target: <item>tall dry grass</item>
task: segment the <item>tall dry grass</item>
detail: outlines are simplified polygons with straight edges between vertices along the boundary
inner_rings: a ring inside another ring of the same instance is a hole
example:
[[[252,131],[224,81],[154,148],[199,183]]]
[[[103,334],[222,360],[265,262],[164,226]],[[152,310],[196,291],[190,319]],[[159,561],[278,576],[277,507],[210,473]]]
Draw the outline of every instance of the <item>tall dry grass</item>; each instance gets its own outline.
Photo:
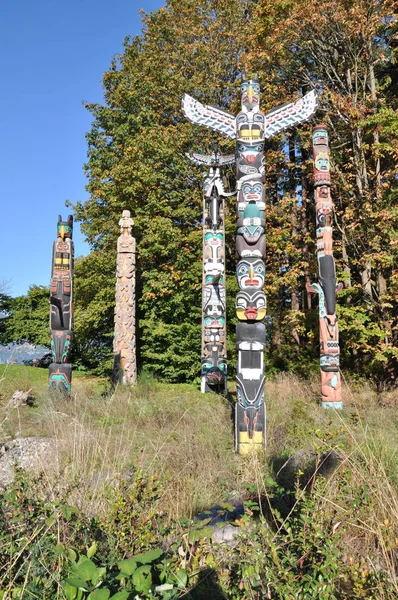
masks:
[[[283,373],[269,380],[266,387],[267,423],[267,453],[243,458],[234,455],[231,405],[224,398],[201,394],[190,385],[165,385],[147,376],[131,389],[106,390],[90,378],[75,379],[71,401],[46,393],[45,384],[26,380],[24,384],[32,386],[38,406],[9,407],[7,403],[11,385],[6,373],[0,386],[9,385],[0,405],[0,434],[3,440],[25,435],[48,436],[56,441],[56,452],[43,465],[49,485],[55,495],[61,482],[78,482],[72,488],[70,502],[87,515],[101,515],[107,510],[105,490],[116,485],[119,477],[128,476],[132,469],[155,475],[163,482],[161,502],[164,511],[173,519],[192,516],[228,498],[232,494],[243,499],[248,496],[248,485],[257,490],[258,500],[263,505],[269,493],[269,477],[279,480],[286,471],[292,487],[299,481],[306,493],[317,494],[318,510],[330,512],[344,535],[347,554],[344,560],[366,559],[368,566],[387,571],[398,591],[396,574],[398,539],[398,459],[396,397],[394,393],[376,394],[368,384],[343,382],[344,408],[342,412],[322,410],[318,405],[319,380],[305,381]],[[313,481],[326,475],[321,495]],[[325,468],[325,462],[332,452],[335,457],[333,468]]]

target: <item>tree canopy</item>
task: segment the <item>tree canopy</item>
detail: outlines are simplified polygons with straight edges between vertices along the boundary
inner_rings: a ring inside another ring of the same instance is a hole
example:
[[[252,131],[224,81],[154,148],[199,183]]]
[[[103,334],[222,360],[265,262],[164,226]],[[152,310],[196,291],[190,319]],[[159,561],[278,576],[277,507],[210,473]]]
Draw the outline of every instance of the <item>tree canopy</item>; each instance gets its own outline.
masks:
[[[94,119],[87,135],[88,159],[85,168],[88,179],[89,200],[74,204],[74,212],[91,247],[91,253],[75,264],[75,355],[83,366],[96,367],[110,365],[112,350],[116,249],[119,217],[124,209],[130,210],[135,223],[133,234],[137,239],[138,351],[141,363],[171,381],[193,380],[200,372],[201,264],[202,240],[201,220],[202,202],[200,169],[191,165],[185,155],[188,150],[209,153],[214,134],[183,119],[180,100],[184,92],[235,114],[239,109],[239,85],[241,74],[257,72],[262,86],[261,109],[266,111],[316,87],[320,94],[320,106],[312,121],[266,142],[267,228],[267,264],[266,291],[270,318],[267,369],[288,369],[306,374],[319,362],[316,301],[305,292],[305,283],[316,279],[314,206],[311,185],[311,129],[314,122],[328,124],[332,157],[332,196],[336,205],[334,236],[338,279],[344,282],[344,289],[338,298],[342,368],[371,377],[379,384],[394,383],[398,368],[398,277],[397,264],[398,178],[397,23],[393,0],[168,0],[163,8],[143,16],[143,34],[125,40],[123,54],[116,56],[103,78],[104,103],[86,105]],[[230,371],[234,369],[235,227],[234,198],[226,208],[228,344]],[[217,136],[221,153],[234,152],[234,143]],[[234,190],[234,174],[230,171],[225,174]]]

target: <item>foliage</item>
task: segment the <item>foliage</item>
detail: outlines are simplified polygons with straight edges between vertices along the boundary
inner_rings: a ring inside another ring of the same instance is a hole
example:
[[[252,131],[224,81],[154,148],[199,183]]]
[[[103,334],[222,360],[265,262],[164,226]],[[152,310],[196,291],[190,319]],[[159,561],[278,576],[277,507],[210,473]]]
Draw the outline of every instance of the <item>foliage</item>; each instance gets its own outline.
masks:
[[[250,61],[265,85],[267,99],[273,104],[279,100],[281,92],[287,98],[297,91],[317,87],[321,93],[316,119],[326,123],[330,131],[332,160],[332,196],[336,204],[335,251],[338,279],[344,281],[345,289],[338,299],[342,350],[342,367],[368,374],[379,385],[394,384],[397,367],[397,336],[398,292],[394,267],[397,260],[396,230],[397,226],[397,150],[398,114],[392,72],[396,73],[396,57],[394,2],[336,0],[303,2],[260,0],[252,14]],[[285,326],[287,302],[297,305],[302,315],[311,311],[313,302],[304,293],[304,281],[315,275],[316,269],[308,254],[309,247],[313,248],[313,209],[309,202],[308,188],[310,143],[307,126],[288,134],[284,153],[275,147],[268,153],[268,177],[275,182],[270,190],[271,215],[280,210],[281,200],[277,197],[285,190],[296,197],[285,210],[282,229],[267,227],[267,245],[273,249],[267,283],[270,294],[271,311],[277,311],[278,336],[273,353],[279,355],[279,346],[289,332],[295,332],[296,342],[308,349],[308,328]],[[282,281],[285,285],[285,295],[280,294]]]
[[[90,199],[74,206],[75,214],[93,250],[82,265],[76,264],[76,338],[85,357],[89,358],[85,348],[91,345],[93,357],[96,348],[110,352],[112,308],[114,278],[106,276],[114,262],[118,223],[122,209],[129,208],[135,221],[133,232],[137,240],[138,261],[137,286],[139,338],[139,353],[141,362],[169,381],[190,381],[199,375],[201,296],[201,242],[201,173],[189,163],[184,152],[193,149],[208,152],[213,135],[202,128],[190,126],[181,113],[181,97],[184,92],[191,93],[203,101],[236,109],[236,78],[239,72],[237,61],[242,51],[243,30],[241,26],[246,3],[241,0],[228,1],[201,0],[194,4],[187,0],[170,0],[166,7],[143,17],[144,28],[142,36],[126,40],[124,54],[115,58],[109,71],[104,75],[105,105],[86,105],[95,119],[88,135],[88,161],[86,167],[89,183]],[[232,237],[234,216],[230,214],[227,225],[230,231],[228,253],[233,258]],[[220,150],[226,152],[233,148],[233,143],[220,140]],[[98,343],[94,334],[101,314],[101,338]],[[80,277],[85,277],[84,289],[88,292],[78,295]],[[97,281],[98,263],[105,265],[100,274],[101,283]],[[232,259],[228,267],[230,273],[234,266]]]
[[[369,374],[378,386],[393,383],[397,362],[397,289],[395,272],[397,211],[393,208],[396,199],[397,109],[394,88],[396,52],[393,40],[392,2],[335,0],[303,2],[262,0],[258,2],[201,0],[194,4],[186,0],[169,0],[163,8],[143,17],[143,35],[126,40],[123,55],[117,56],[104,76],[105,104],[87,104],[94,119],[88,140],[89,200],[75,204],[74,211],[93,250],[76,268],[76,343],[80,360],[86,365],[110,364],[112,331],[113,267],[120,212],[127,207],[134,217],[138,252],[137,287],[140,361],[169,381],[193,381],[199,373],[201,258],[201,207],[200,174],[184,157],[187,150],[208,152],[213,134],[184,120],[179,103],[184,92],[234,113],[238,110],[238,85],[241,72],[257,71],[263,87],[261,107],[265,111],[317,85],[322,93],[317,121],[324,120],[330,128],[333,163],[333,197],[336,203],[335,252],[339,277],[347,286],[339,298],[343,369]],[[318,362],[317,313],[314,301],[305,293],[305,284],[316,278],[314,212],[310,191],[311,165],[310,123],[268,142],[266,151],[267,225],[267,291],[270,320],[269,370],[285,369],[308,375]],[[233,199],[226,209],[228,331],[234,330],[235,260]],[[228,350],[231,374],[234,369],[235,349],[230,340]],[[218,136],[222,151],[232,152],[234,145]],[[226,173],[233,188],[232,172]]]
[[[18,430],[20,435],[47,435],[56,439],[56,466],[51,469],[47,459],[42,475],[29,475],[17,469],[14,482],[0,492],[0,598],[26,600],[109,598],[165,598],[251,600],[255,599],[318,598],[394,600],[397,594],[396,554],[398,535],[398,468],[396,459],[397,401],[394,392],[377,393],[367,385],[344,386],[345,412],[324,411],[315,404],[318,384],[281,373],[270,380],[266,388],[268,415],[267,455],[233,456],[231,445],[230,411],[221,396],[202,395],[191,386],[163,384],[146,374],[133,389],[115,389],[105,395],[97,378],[80,376],[75,383],[74,401],[48,396],[45,373],[39,369],[8,365],[1,369],[1,432],[7,440]],[[24,388],[33,388],[38,405],[14,407],[7,401],[25,372]],[[224,524],[230,520],[237,537],[232,545],[216,545],[213,532]],[[40,373],[42,382],[27,377]]]
[[[49,346],[49,297],[50,293],[48,287],[34,285],[29,287],[28,293],[26,295],[13,298],[7,297],[2,304],[2,309],[7,315],[1,319],[0,341],[3,345],[12,342],[26,341],[33,344]]]
[[[368,568],[365,560],[359,557],[355,560],[348,554],[348,560],[342,560],[342,555],[348,552],[344,542],[344,530],[348,525],[340,520],[339,507],[327,506],[323,501],[326,486],[321,477],[312,482],[309,493],[297,487],[294,493],[294,505],[287,517],[283,519],[275,505],[287,494],[273,479],[268,480],[269,492],[268,499],[272,512],[272,522],[261,513],[256,517],[259,506],[252,502],[247,503],[246,513],[240,521],[238,544],[228,553],[227,568],[220,577],[220,582],[231,598],[243,600],[259,600],[263,598],[272,598],[280,600],[287,598],[322,600],[341,600],[345,598],[395,598],[396,588],[392,583],[388,583],[386,574]],[[356,494],[356,508],[359,514],[363,504],[367,504],[369,497],[359,489]],[[343,476],[341,480],[340,494],[345,493]]]

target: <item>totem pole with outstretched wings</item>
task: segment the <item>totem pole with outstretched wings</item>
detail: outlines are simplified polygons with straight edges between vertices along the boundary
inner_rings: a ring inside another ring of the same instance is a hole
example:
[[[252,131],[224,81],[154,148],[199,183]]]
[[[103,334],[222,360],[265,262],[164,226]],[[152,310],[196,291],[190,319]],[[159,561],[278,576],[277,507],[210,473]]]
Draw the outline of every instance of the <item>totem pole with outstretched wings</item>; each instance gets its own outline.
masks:
[[[236,385],[237,398],[235,417],[235,448],[241,454],[247,454],[254,449],[266,446],[266,411],[264,401],[264,352],[266,340],[266,329],[263,321],[266,313],[266,299],[263,289],[265,278],[265,261],[266,243],[265,232],[264,141],[287,128],[308,119],[314,114],[317,104],[317,95],[315,91],[310,92],[296,102],[283,105],[265,114],[259,110],[260,84],[255,78],[241,83],[241,110],[236,117],[215,107],[205,106],[186,94],[182,98],[182,111],[191,122],[208,127],[236,141],[236,181],[237,201],[236,205],[237,223],[236,249],[238,258],[237,277],[240,290],[236,298],[236,313],[239,320],[236,330],[236,342],[238,355]]]

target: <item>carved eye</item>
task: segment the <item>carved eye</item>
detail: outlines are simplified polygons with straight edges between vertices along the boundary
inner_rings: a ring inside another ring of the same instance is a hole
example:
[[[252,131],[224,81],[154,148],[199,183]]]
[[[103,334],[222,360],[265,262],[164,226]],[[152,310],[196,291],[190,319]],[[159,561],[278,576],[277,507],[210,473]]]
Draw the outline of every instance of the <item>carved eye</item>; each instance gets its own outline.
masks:
[[[259,84],[252,84],[252,87],[255,93],[259,94],[260,90],[260,88]]]
[[[256,184],[254,187],[254,191],[259,195],[263,194],[262,193],[262,190],[263,188],[261,184]]]
[[[248,83],[245,83],[241,84],[241,91],[243,92],[247,91],[249,83],[248,85]]]
[[[243,193],[244,195],[245,193],[245,195],[250,193],[252,188],[251,187],[250,185],[246,184],[245,184],[242,189]]]
[[[256,306],[257,308],[261,308],[265,306],[265,301],[263,297],[259,297],[256,301]]]
[[[247,274],[248,272],[248,268],[246,264],[243,264],[239,266],[238,271],[238,275],[242,276]]]
[[[246,300],[243,298],[237,298],[237,302],[236,306],[245,308],[246,306]]]
[[[264,269],[263,265],[259,265],[257,266],[256,266],[254,270],[256,274],[262,274]]]

